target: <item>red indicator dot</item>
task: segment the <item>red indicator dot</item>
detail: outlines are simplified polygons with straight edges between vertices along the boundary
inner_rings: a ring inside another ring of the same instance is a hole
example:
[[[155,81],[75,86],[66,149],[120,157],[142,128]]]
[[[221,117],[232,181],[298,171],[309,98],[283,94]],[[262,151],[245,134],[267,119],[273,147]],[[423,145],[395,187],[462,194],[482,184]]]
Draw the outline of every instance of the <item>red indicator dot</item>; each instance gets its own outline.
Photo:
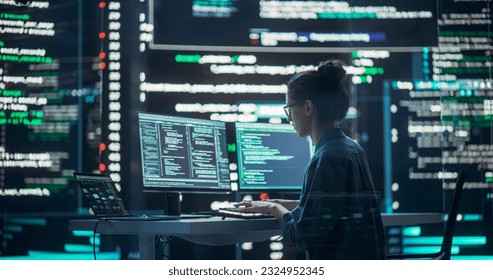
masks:
[[[100,62],[99,65],[100,70],[101,69],[105,69],[106,67],[106,63],[104,62]]]
[[[99,148],[100,151],[102,151],[106,150],[106,144],[104,143],[100,143]]]
[[[101,39],[105,38],[106,34],[105,32],[100,32],[99,35],[100,40]]]
[[[104,7],[105,9],[106,3],[105,2],[99,2],[99,8],[103,9]]]
[[[99,169],[101,173],[102,172],[106,171],[106,165],[104,163],[100,163],[99,165]]]
[[[99,58],[102,59],[104,59],[106,57],[106,53],[104,52],[100,52],[99,54]]]
[[[260,44],[259,40],[255,39],[251,39],[250,42],[251,45],[259,45]]]
[[[269,198],[269,197],[268,193],[261,193],[260,196],[260,200],[268,200]]]

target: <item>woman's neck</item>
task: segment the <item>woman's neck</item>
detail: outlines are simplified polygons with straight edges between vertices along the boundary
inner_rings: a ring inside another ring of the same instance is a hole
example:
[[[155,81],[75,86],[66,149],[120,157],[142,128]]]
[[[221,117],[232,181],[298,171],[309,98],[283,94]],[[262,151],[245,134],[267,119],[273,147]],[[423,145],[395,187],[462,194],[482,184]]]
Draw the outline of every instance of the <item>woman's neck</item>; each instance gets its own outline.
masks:
[[[322,136],[327,130],[331,128],[335,128],[335,124],[334,122],[330,122],[322,125],[319,125],[318,122],[314,122],[313,124],[312,122],[312,127],[310,135],[311,140],[313,144],[313,145],[317,145],[317,144]]]

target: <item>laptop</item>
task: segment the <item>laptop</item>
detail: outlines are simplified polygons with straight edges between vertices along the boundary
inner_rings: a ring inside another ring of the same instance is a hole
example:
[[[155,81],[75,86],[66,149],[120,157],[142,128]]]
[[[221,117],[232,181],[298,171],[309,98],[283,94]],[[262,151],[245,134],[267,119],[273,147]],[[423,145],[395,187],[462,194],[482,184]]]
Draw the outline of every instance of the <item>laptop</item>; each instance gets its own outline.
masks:
[[[179,219],[179,216],[168,216],[164,215],[160,216],[132,215],[125,206],[113,181],[109,175],[101,174],[74,172],[73,174],[80,188],[85,199],[88,203],[90,208],[96,217],[100,219],[107,219],[146,220],[168,220]]]

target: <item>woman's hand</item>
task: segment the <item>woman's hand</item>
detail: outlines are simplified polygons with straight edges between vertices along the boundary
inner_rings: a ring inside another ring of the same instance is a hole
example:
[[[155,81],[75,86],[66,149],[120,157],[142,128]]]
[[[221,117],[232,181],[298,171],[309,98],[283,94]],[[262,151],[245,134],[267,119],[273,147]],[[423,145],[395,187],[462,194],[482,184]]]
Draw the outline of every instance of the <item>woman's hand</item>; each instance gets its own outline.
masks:
[[[274,215],[277,220],[281,221],[283,215],[289,212],[287,209],[280,204],[270,201],[265,200],[261,201],[244,200],[243,202],[233,204],[234,206],[239,208],[241,212],[248,212],[268,214]]]
[[[294,209],[299,204],[299,200],[295,200],[279,199],[269,199],[268,201],[280,204],[281,205],[285,208],[289,210],[290,211]]]
[[[279,204],[265,200],[263,201],[255,201],[245,200],[239,203],[233,204],[236,207],[240,208],[240,212],[251,212],[267,214],[274,214],[274,209],[276,206],[280,206]]]

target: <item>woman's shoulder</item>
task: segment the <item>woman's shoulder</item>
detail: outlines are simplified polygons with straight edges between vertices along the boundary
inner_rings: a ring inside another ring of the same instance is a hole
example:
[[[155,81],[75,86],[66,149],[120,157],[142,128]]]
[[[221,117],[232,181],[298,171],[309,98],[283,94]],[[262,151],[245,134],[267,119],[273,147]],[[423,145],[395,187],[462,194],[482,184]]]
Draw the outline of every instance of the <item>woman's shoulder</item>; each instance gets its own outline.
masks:
[[[343,155],[347,153],[363,152],[362,147],[358,143],[358,142],[347,136],[345,136],[340,138],[332,139],[323,144],[317,152],[319,152],[320,156],[329,155]]]
[[[347,163],[352,161],[353,157],[354,150],[351,148],[340,146],[338,147],[333,146],[321,149],[315,153],[310,164],[312,168],[320,168],[327,167],[331,165],[344,165]]]

